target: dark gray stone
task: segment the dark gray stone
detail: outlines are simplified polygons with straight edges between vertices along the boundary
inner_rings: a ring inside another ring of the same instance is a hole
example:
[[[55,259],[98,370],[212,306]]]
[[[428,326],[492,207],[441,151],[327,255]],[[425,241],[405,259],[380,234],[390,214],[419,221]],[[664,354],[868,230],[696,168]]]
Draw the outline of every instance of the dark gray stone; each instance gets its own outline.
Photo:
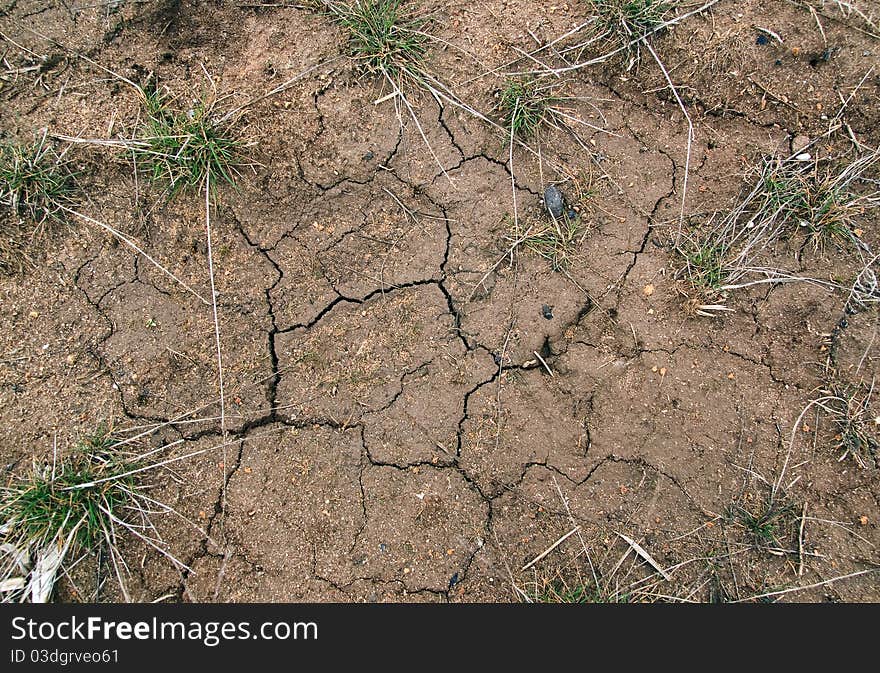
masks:
[[[546,188],[544,192],[544,201],[547,209],[553,219],[561,219],[565,210],[565,200],[561,191],[556,186],[552,185]]]

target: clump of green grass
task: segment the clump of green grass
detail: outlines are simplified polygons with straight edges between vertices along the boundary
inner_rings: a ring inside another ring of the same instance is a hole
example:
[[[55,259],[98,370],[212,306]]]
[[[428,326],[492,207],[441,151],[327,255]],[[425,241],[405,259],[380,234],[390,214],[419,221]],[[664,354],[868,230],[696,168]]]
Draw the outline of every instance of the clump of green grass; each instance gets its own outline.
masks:
[[[356,0],[352,2],[338,2],[334,0],[318,0],[314,4],[328,15],[336,23],[348,30],[348,54],[366,73],[377,74],[401,87],[405,83],[422,83],[425,79],[425,61],[430,44],[431,37],[428,31],[431,22],[430,18],[406,9],[402,0]]]
[[[449,177],[442,163],[430,143],[419,119],[412,98],[417,93],[427,93],[442,107],[447,103],[480,119],[486,119],[479,111],[459,99],[457,95],[430,70],[427,63],[429,49],[434,43],[446,44],[431,33],[433,18],[410,7],[402,0],[357,0],[344,2],[335,0],[312,0],[310,4],[348,31],[347,47],[348,55],[364,74],[376,76],[391,92],[378,99],[376,103],[393,100],[398,122],[402,132],[406,116],[411,118],[434,161],[443,173]]]
[[[553,129],[567,133],[586,151],[593,153],[593,148],[580,137],[579,131],[590,131],[608,133],[602,126],[596,125],[578,117],[574,109],[576,103],[582,103],[592,108],[604,125],[605,119],[600,109],[589,100],[564,95],[558,82],[544,77],[509,77],[496,95],[495,111],[501,120],[499,125],[505,132],[505,139],[508,143],[516,140],[523,142],[529,141],[539,135],[542,129]]]
[[[0,563],[1,600],[44,602],[50,599],[58,574],[87,554],[101,550],[107,551],[123,592],[122,573],[125,567],[119,548],[120,536],[125,532],[131,533],[159,549],[149,515],[165,507],[148,496],[135,478],[144,466],[139,457],[127,451],[125,446],[103,427],[79,442],[74,451],[66,456],[53,455],[52,459],[34,463],[30,473],[15,477],[4,487],[0,488],[0,537],[3,541]]]
[[[813,402],[827,413],[836,430],[833,449],[841,454],[838,459],[842,461],[850,457],[862,468],[869,468],[876,464],[877,453],[880,448],[880,417],[872,411],[873,385],[843,385],[835,381],[828,388],[821,391],[822,395]]]
[[[779,553],[785,548],[785,541],[790,539],[797,516],[796,508],[781,493],[774,497],[762,498],[753,503],[737,502],[728,507],[727,516],[728,520],[741,526],[745,529],[757,547]]]
[[[859,238],[858,221],[867,211],[880,205],[880,191],[869,173],[880,160],[880,150],[850,159],[816,161],[803,154],[797,157],[765,159],[758,168],[750,191],[726,215],[684,235],[677,248],[684,262],[680,273],[687,277],[698,296],[696,313],[700,315],[717,315],[717,311],[728,310],[724,305],[730,291],[760,284],[803,281],[843,290],[851,290],[822,279],[808,278],[778,265],[778,243],[806,235],[816,250],[832,244],[844,249],[866,252],[868,247]],[[866,278],[864,271],[859,278]]]
[[[640,43],[635,41],[644,37],[672,18],[673,12],[681,3],[676,0],[589,0],[596,19],[594,29],[598,40],[606,43],[610,49],[621,49],[628,59],[628,70],[639,63],[640,57]]]
[[[769,217],[778,213],[781,218],[794,220],[812,236],[815,248],[831,242],[840,245],[860,245],[853,231],[855,218],[863,214],[871,199],[865,199],[851,190],[852,168],[848,167],[838,172],[830,165],[809,164],[786,162],[780,166],[780,170],[766,173],[762,176],[766,195],[764,211]]]
[[[582,242],[586,235],[587,230],[580,215],[575,212],[572,217],[568,212],[556,221],[547,221],[543,218],[532,223],[528,230],[517,235],[515,240],[519,240],[524,248],[533,252],[548,261],[554,271],[560,271],[568,268],[576,253],[577,246]]]
[[[496,108],[500,115],[502,126],[520,139],[527,140],[534,136],[541,126],[547,121],[551,108],[559,99],[554,93],[553,86],[543,85],[536,79],[522,79],[510,78],[499,93]]]
[[[616,587],[607,593],[603,593],[602,589],[591,580],[585,580],[581,578],[574,580],[566,580],[560,574],[550,580],[545,580],[530,599],[534,602],[539,603],[586,604],[631,603],[632,597],[627,593],[619,593]]]
[[[32,144],[0,143],[0,204],[8,208],[20,224],[30,223],[38,226],[49,219],[63,220],[63,207],[73,204],[75,191],[74,175],[70,167],[70,160],[66,158],[66,151],[59,154],[47,140],[47,135],[45,132]]]
[[[22,527],[25,536],[29,539],[66,539],[65,528],[74,533],[73,549],[89,549],[103,539],[107,528],[107,516],[104,511],[113,512],[128,498],[127,491],[135,485],[130,478],[111,479],[97,487],[87,486],[103,476],[115,477],[114,471],[116,466],[96,453],[84,459],[68,460],[61,464],[54,475],[45,467],[35,470],[33,477],[16,495],[12,501],[5,503],[1,511],[7,520],[12,520]]]
[[[699,287],[709,291],[717,291],[724,279],[723,256],[723,249],[707,243],[692,245],[684,249],[683,253],[692,283]]]
[[[234,185],[239,169],[245,162],[242,154],[244,146],[236,131],[234,120],[220,111],[216,101],[201,98],[185,109],[173,107],[175,102],[166,90],[155,87],[149,90],[142,90],[145,119],[138,131],[137,138],[126,144],[141,167],[153,181],[164,185],[170,198],[185,189],[200,190],[208,180],[213,187],[223,183]]]

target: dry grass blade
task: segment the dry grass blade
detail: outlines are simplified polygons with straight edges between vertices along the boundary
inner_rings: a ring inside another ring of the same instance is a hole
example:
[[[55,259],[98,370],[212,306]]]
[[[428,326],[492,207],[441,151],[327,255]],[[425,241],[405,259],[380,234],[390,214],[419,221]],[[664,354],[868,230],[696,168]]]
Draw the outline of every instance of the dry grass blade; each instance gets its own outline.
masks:
[[[629,544],[636,553],[638,554],[667,581],[671,581],[671,578],[646,550],[633,540],[627,536],[619,532],[615,533]]]
[[[878,570],[872,569],[867,569],[836,577],[807,585],[766,592],[733,601],[737,603],[757,601],[769,598],[773,598],[797,592],[804,591],[829,585],[839,581],[850,579],[872,573],[878,572]]]
[[[526,571],[544,558],[571,536],[578,532],[581,529],[579,525],[574,528],[560,537],[546,549],[529,562],[524,565],[521,569],[521,571]]]
[[[225,442],[227,437],[224,374],[219,322],[217,304],[217,293],[215,285],[211,220],[211,176],[209,172],[205,176],[204,191],[205,219],[208,265],[212,303],[212,315],[214,330],[218,378],[220,413],[221,435]],[[222,500],[221,505],[225,514],[226,496],[226,480],[227,450],[224,446],[223,453],[223,463],[224,469],[221,486]]]
[[[694,126],[690,116],[665,66],[649,42],[645,42],[645,46],[658,65],[687,123],[688,129],[684,170],[680,208],[678,229],[674,245],[679,246],[685,219],[685,211],[693,143],[694,139]]]

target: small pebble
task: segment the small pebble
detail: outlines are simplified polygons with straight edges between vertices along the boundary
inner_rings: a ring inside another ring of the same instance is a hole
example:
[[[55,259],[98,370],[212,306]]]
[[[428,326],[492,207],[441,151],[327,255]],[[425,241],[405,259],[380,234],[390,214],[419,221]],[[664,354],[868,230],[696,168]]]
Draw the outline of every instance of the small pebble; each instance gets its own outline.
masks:
[[[799,135],[794,137],[791,143],[793,152],[803,152],[809,146],[810,142],[809,136],[803,135]]]
[[[552,307],[548,305],[544,304],[541,309],[542,315],[545,319],[549,320],[553,319]]]
[[[552,218],[558,219],[562,217],[565,209],[565,205],[564,196],[556,186],[552,185],[546,188],[544,192],[544,199],[545,205]]]

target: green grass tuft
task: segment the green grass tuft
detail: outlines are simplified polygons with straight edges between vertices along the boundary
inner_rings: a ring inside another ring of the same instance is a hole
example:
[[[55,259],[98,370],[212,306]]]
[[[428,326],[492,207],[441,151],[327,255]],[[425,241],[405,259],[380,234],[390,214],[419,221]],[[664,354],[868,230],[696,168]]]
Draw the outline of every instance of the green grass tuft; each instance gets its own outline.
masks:
[[[569,583],[560,577],[556,577],[539,590],[531,599],[537,603],[582,604],[631,603],[631,596],[625,593],[621,594],[610,592],[606,595],[596,586],[591,582],[578,581]]]
[[[348,30],[348,55],[366,72],[388,78],[399,85],[406,80],[421,82],[424,76],[424,64],[431,38],[428,32],[430,17],[416,15],[404,8],[402,0],[366,0],[351,2],[338,2],[331,0],[319,0],[316,4],[336,23]]]
[[[65,540],[73,534],[71,552],[91,549],[105,539],[106,534],[112,527],[111,514],[118,516],[121,508],[130,501],[135,484],[132,476],[123,476],[134,467],[117,456],[113,449],[116,442],[102,429],[80,442],[74,455],[60,460],[54,467],[50,464],[35,465],[31,474],[18,480],[0,492],[0,520],[16,529],[23,539],[34,541]]]
[[[677,250],[683,261],[679,274],[686,277],[697,294],[690,303],[697,302],[699,315],[712,315],[723,309],[729,292],[752,285],[770,282],[815,281],[778,265],[778,253],[783,243],[800,238],[817,250],[831,244],[844,251],[856,251],[861,257],[869,250],[860,237],[862,232],[858,225],[868,212],[880,205],[880,193],[872,172],[880,160],[880,150],[852,158],[812,159],[807,153],[789,158],[765,157],[758,167],[750,191],[718,220],[714,214],[706,224],[696,226],[678,243]],[[851,300],[858,305],[872,302],[876,284],[869,265],[863,269],[851,291]]]
[[[797,516],[796,508],[782,496],[775,499],[766,498],[749,507],[737,503],[730,506],[727,513],[729,520],[744,527],[759,548],[770,548],[775,550],[785,546],[786,541],[791,537],[793,524]]]
[[[691,282],[698,288],[705,291],[716,291],[723,283],[725,276],[723,249],[718,246],[714,246],[706,242],[700,244],[690,244],[683,248],[683,253]]]
[[[173,100],[166,91],[155,88],[144,92],[143,103],[145,118],[138,132],[138,136],[129,146],[140,166],[154,182],[164,185],[170,198],[185,189],[200,190],[208,178],[213,188],[222,183],[234,185],[239,169],[245,163],[242,154],[243,144],[236,134],[233,121],[220,114],[215,104],[202,99],[196,101],[187,109],[174,109]]]
[[[534,225],[523,241],[524,247],[547,260],[554,271],[564,270],[568,268],[576,252],[577,245],[583,240],[586,230],[580,215],[575,214],[574,218],[565,213],[560,220],[553,222],[548,222],[544,220]]]
[[[8,208],[21,224],[28,223],[39,225],[50,219],[63,220],[63,206],[71,206],[75,191],[74,177],[64,153],[58,154],[49,142],[45,133],[36,142],[27,145],[8,143],[0,145],[0,203]]]
[[[123,594],[127,595],[123,578],[126,568],[119,546],[121,535],[129,533],[143,540],[180,566],[179,562],[164,550],[150,519],[151,515],[173,510],[145,494],[147,489],[137,482],[144,469],[153,469],[103,426],[82,440],[69,455],[55,455],[50,459],[35,462],[28,473],[15,476],[0,491],[0,581],[5,588],[1,600],[45,601],[50,598],[57,578],[86,555],[103,550],[112,563]]]
[[[872,409],[873,386],[857,385],[842,385],[836,382],[831,385],[829,390],[821,391],[827,395],[822,398],[821,406],[830,417],[836,429],[834,451],[841,452],[840,461],[851,456],[861,468],[869,468],[875,466],[880,445],[880,416],[875,415]]]
[[[622,49],[628,60],[628,69],[638,64],[640,57],[640,43],[632,44],[636,40],[641,39],[673,17],[673,11],[681,4],[676,0],[589,0],[596,18],[594,30],[598,37],[612,49]]]
[[[524,140],[531,138],[547,120],[547,116],[553,104],[559,100],[548,86],[543,86],[536,80],[509,79],[499,94],[496,108],[501,116],[503,126],[514,135]]]

